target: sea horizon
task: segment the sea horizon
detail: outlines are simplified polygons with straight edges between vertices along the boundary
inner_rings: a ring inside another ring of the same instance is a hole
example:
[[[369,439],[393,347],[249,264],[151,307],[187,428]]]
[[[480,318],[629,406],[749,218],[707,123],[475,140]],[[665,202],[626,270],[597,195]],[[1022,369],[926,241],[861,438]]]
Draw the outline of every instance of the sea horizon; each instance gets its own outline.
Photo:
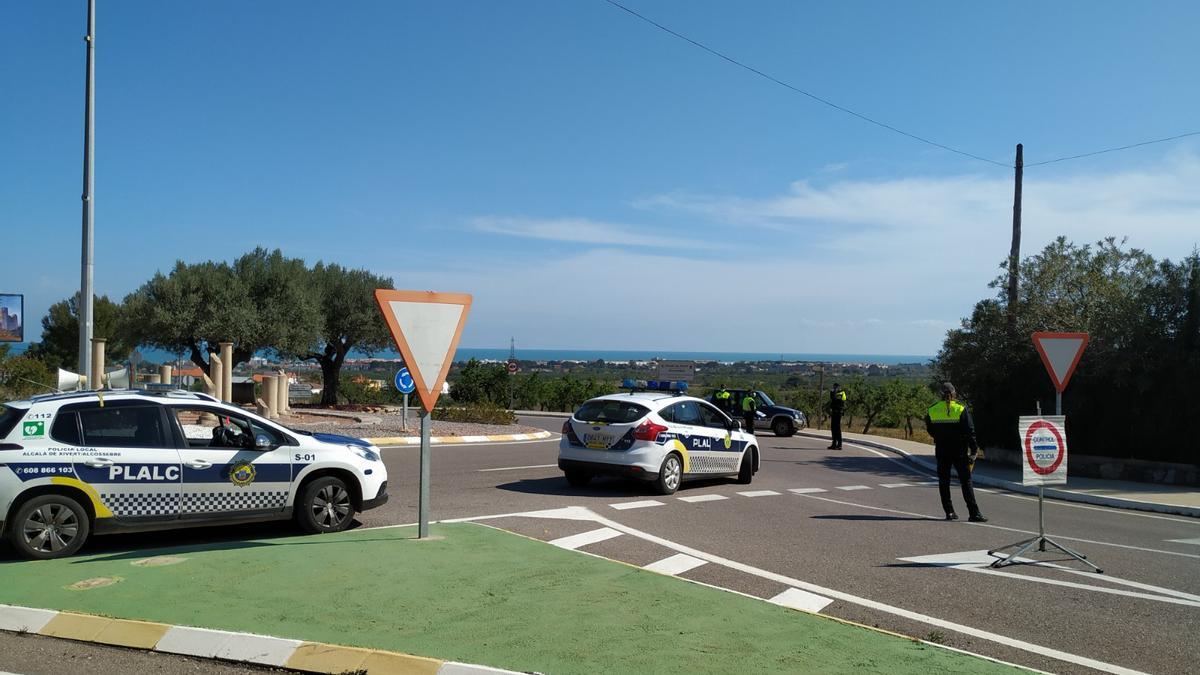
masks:
[[[815,353],[795,352],[738,352],[642,349],[627,350],[583,349],[519,349],[515,349],[515,359],[527,361],[568,361],[591,362],[598,360],[618,362],[638,361],[671,360],[732,363],[737,362],[804,362],[877,364],[881,365],[926,364],[935,357],[930,355]],[[475,359],[483,361],[506,361],[510,354],[510,348],[459,347],[452,361],[459,363]],[[168,363],[178,360],[191,360],[179,354],[157,348],[139,348],[142,358],[147,362]],[[377,358],[382,359],[399,359],[400,355],[395,349],[370,353],[352,349],[348,358],[355,359]],[[14,355],[23,353],[31,343],[11,343]],[[258,356],[271,357],[270,352],[259,352]]]

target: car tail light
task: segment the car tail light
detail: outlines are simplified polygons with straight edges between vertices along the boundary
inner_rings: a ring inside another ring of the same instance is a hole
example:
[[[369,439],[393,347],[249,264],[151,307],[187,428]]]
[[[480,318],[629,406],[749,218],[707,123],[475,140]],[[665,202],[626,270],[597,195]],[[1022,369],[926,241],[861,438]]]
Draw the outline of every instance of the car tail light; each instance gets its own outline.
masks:
[[[659,434],[668,431],[668,427],[657,424],[647,419],[640,425],[633,430],[633,437],[638,440],[649,441],[656,441]]]
[[[561,432],[567,439],[570,444],[575,445],[583,445],[574,431],[570,418],[564,421]]]

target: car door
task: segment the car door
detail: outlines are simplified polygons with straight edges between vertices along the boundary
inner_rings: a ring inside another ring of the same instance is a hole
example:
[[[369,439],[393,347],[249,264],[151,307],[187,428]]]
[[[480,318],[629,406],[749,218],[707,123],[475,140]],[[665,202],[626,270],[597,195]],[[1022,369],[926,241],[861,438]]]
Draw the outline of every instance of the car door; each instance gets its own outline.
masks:
[[[713,446],[716,439],[714,434],[704,426],[702,415],[702,406],[708,406],[698,401],[689,400],[679,402],[670,406],[660,416],[673,421],[670,431],[688,453],[687,472],[691,474],[719,473],[718,467],[713,462]]]
[[[280,433],[250,417],[212,406],[177,404],[168,407],[178,443],[183,473],[181,519],[254,517],[280,514],[288,506],[287,499],[292,479],[291,448]],[[255,437],[267,436],[269,447],[255,448]]]
[[[78,479],[95,491],[94,497],[122,524],[134,524],[145,521],[173,520],[179,518],[181,491],[181,469],[179,453],[168,430],[168,421],[162,406],[142,401],[111,401],[104,404],[84,404],[62,409],[54,426],[70,437],[70,427],[77,424],[80,446],[73,454],[73,468]]]
[[[712,405],[702,403],[699,410],[701,422],[701,426],[713,439],[708,456],[710,465],[715,473],[731,473],[739,470],[742,454],[747,444],[734,438],[732,433],[733,423],[731,419]]]

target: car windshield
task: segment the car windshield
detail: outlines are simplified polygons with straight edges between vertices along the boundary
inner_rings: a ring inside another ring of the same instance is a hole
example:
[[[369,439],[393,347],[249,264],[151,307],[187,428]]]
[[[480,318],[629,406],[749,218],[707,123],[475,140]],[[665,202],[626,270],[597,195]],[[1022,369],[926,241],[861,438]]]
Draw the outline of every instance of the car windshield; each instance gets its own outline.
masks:
[[[763,405],[768,406],[776,406],[775,402],[764,392],[759,391],[755,393],[761,401]]]
[[[646,415],[650,409],[629,401],[607,399],[587,401],[574,415],[575,419],[586,422],[600,422],[622,424],[631,423]]]

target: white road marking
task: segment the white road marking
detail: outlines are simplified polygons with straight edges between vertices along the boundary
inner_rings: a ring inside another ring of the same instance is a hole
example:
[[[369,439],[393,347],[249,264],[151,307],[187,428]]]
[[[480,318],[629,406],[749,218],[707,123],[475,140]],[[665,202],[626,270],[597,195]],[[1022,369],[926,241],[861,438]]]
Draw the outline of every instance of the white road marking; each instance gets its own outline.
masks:
[[[926,565],[980,572],[1038,583],[1075,588],[1169,603],[1200,607],[1200,596],[1108,575],[1099,575],[1093,572],[1074,569],[1058,564],[1022,557],[1016,560],[1021,564],[1083,576],[1094,582],[1109,583],[1142,589],[1151,593],[1140,593],[1084,584],[1061,581],[1043,577],[1036,577],[993,569],[989,566],[1002,556],[993,556],[983,549],[971,551],[900,558],[901,561]]]
[[[706,564],[706,561],[684,554],[677,554],[645,566],[644,569],[672,576],[678,575]]]
[[[644,501],[626,502],[609,504],[610,507],[619,510],[625,510],[661,506],[665,505],[663,503],[655,500],[642,500]]]
[[[792,489],[788,489],[788,491],[797,494],[804,494],[823,493],[828,491],[822,488],[794,488]]]
[[[620,536],[623,533],[608,527],[604,527],[597,529],[549,541],[551,545],[570,550],[574,550],[584,546],[604,541]]]
[[[1200,555],[1176,552],[1100,541],[1077,538],[1064,535],[1054,534],[1052,538],[1141,551],[1146,552],[1200,559]],[[860,508],[900,514],[941,521],[943,518],[899,510],[865,505],[809,495],[809,498]],[[1011,528],[987,523],[961,523],[968,525],[996,529],[1030,535],[1037,535],[1037,532],[1015,528]]]
[[[471,443],[434,443],[432,445],[440,450],[448,448],[476,448],[497,445],[535,444],[542,443],[558,443],[561,437],[559,434],[555,434],[548,438],[518,441],[502,441]],[[377,446],[381,449],[419,449],[419,443],[410,443],[412,444],[392,445]]]
[[[744,491],[738,492],[738,494],[749,498],[768,496],[779,496],[781,493],[771,490],[758,490],[756,491]]]
[[[708,494],[704,495],[677,497],[678,500],[690,503],[706,502],[711,501],[725,500],[729,497],[717,494]]]
[[[552,468],[556,468],[558,464],[550,464],[546,465],[531,465],[523,466],[503,467],[483,469],[476,470],[479,472],[490,472],[529,469]]]
[[[914,485],[911,483],[907,483],[904,482],[900,483],[896,483],[880,484],[881,487],[888,488],[895,488],[908,487]]]
[[[846,491],[867,490],[872,489],[868,486],[864,485],[851,485],[847,486],[839,486],[835,489]]]
[[[1181,539],[1165,540],[1174,543],[1179,543],[1195,545],[1200,545],[1200,538],[1193,538],[1191,539]]]
[[[833,602],[831,599],[796,588],[790,588],[768,600],[770,602],[778,605],[813,613],[817,613]]]
[[[867,608],[1011,647],[1066,662],[1120,675],[1143,675],[1141,672],[1082,656],[930,616],[796,579],[710,554],[624,525],[603,517],[582,507],[570,507],[557,510],[565,517],[572,519],[581,518],[585,512],[596,522],[610,528],[691,556],[755,576]],[[554,517],[545,515],[555,511],[541,511],[537,517]]]

